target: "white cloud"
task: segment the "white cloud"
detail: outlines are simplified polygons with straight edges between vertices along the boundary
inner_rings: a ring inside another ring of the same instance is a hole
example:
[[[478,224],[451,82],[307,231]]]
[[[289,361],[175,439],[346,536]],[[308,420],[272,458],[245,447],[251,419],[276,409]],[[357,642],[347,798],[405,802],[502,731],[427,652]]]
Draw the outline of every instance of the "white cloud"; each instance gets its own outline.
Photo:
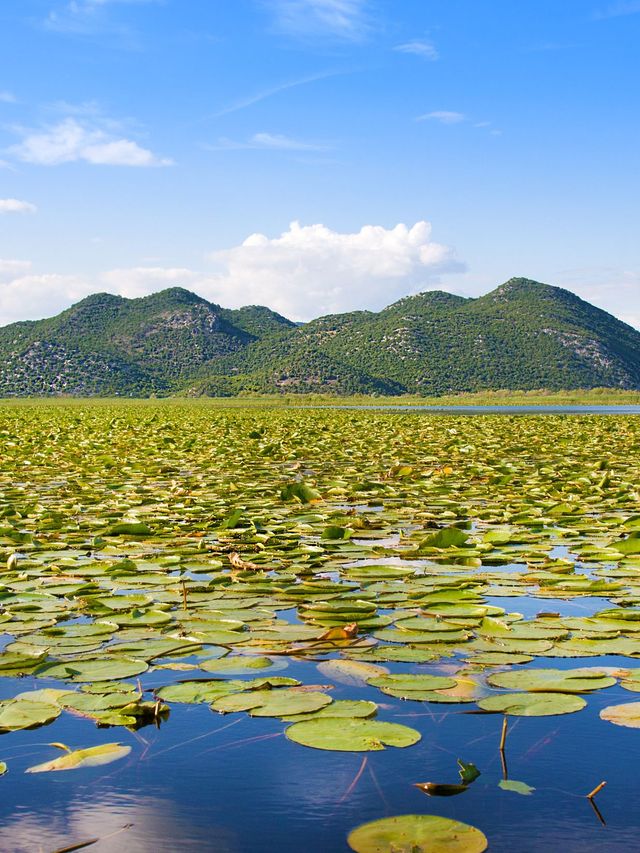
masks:
[[[181,267],[164,267],[156,264],[110,270],[90,280],[76,275],[35,274],[29,261],[0,258],[0,324],[51,316],[92,293],[106,291],[134,299],[172,286],[183,286],[218,304],[231,308],[249,304],[264,304],[295,320],[307,320],[324,314],[363,309],[379,309],[408,294],[436,288],[477,297],[494,288],[499,282],[468,276],[449,248],[432,241],[430,223],[420,221],[411,227],[401,224],[393,228],[368,225],[353,233],[339,233],[321,225],[302,226],[294,222],[284,233],[272,239],[263,234],[252,234],[238,246],[209,255],[218,267],[215,273]],[[640,271],[605,267],[564,270],[547,279],[550,283],[566,288],[640,330]],[[449,274],[456,274],[457,287],[449,283]]]
[[[179,286],[188,288],[194,285],[202,276],[194,271],[183,268],[148,267],[141,266],[133,268],[119,268],[108,271],[101,275],[99,288],[129,298],[138,298],[168,287]]]
[[[16,102],[16,97],[10,91],[6,90],[0,90],[0,103],[6,103],[10,104]]]
[[[327,151],[327,146],[295,139],[284,135],[263,132],[254,134],[247,142],[240,142],[221,137],[216,146],[206,146],[213,150],[269,150],[292,151]]]
[[[20,143],[9,148],[9,153],[22,161],[40,165],[56,165],[64,163],[83,161],[95,165],[114,165],[144,167],[170,165],[172,161],[158,156],[129,139],[116,137],[98,124],[82,123],[75,118],[69,117],[40,131],[27,131]]]
[[[58,313],[96,290],[96,286],[75,276],[52,274],[37,275],[33,274],[19,274],[27,271],[30,265],[27,264],[22,270],[15,269],[19,276],[5,281],[0,280],[0,326],[19,320],[38,319],[54,315]],[[24,262],[7,262],[11,264],[20,264]],[[0,261],[0,274],[3,268]],[[9,269],[6,274],[12,274]]]
[[[295,222],[279,236],[271,239],[263,234],[252,234],[239,246],[212,254],[211,258],[222,267],[222,273],[197,283],[196,290],[206,297],[229,307],[258,303],[267,305],[295,320],[309,319],[323,314],[368,308],[379,309],[408,293],[427,289],[437,283],[439,274],[463,268],[449,248],[431,240],[431,224],[421,221],[411,227],[401,224],[389,229],[368,224],[355,233],[339,233],[321,224],[302,226]]]
[[[620,2],[613,3],[608,6],[593,13],[594,20],[601,20],[640,13],[640,0],[620,0]]]
[[[466,116],[462,113],[454,111],[434,111],[427,114],[421,115],[416,119],[417,121],[432,120],[448,125],[460,123],[466,120]]]
[[[0,199],[0,214],[13,213],[27,213],[34,214],[37,210],[37,206],[26,201],[20,200],[13,198]]]
[[[327,37],[348,41],[358,41],[366,36],[370,28],[370,24],[366,14],[366,0],[264,0],[263,4],[274,14],[275,30],[298,38]]]
[[[439,59],[439,54],[435,46],[431,42],[422,40],[414,40],[394,47],[395,51],[407,54],[412,54],[423,58],[430,61],[435,61]]]
[[[21,261],[0,261],[0,324],[51,316],[91,293],[105,291],[131,298],[143,296],[173,286],[183,286],[216,303],[232,308],[250,304],[264,304],[295,320],[306,320],[323,314],[363,309],[377,310],[405,295],[438,286],[440,274],[460,271],[465,267],[455,259],[452,250],[431,240],[431,225],[421,220],[411,227],[401,224],[389,229],[369,224],[352,233],[339,233],[321,224],[306,226],[295,223],[274,239],[258,233],[250,235],[240,245],[209,255],[217,267],[215,274],[178,267],[142,266],[108,270],[92,281],[73,275],[31,274],[29,263]]]
[[[19,276],[24,275],[30,270],[32,264],[28,261],[25,261],[0,258],[0,283],[6,281],[10,281]]]

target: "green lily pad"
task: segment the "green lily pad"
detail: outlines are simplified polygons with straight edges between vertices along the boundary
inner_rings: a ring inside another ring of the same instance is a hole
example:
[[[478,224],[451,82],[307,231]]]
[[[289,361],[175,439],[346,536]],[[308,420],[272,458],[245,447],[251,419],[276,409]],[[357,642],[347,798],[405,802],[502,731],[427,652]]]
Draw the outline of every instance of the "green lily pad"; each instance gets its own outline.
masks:
[[[6,651],[0,654],[0,676],[4,676],[15,677],[32,673],[46,656],[46,651],[42,651],[38,649],[34,655]]]
[[[148,667],[148,662],[140,660],[103,656],[98,659],[91,658],[79,659],[67,662],[47,663],[40,666],[35,673],[40,677],[44,677],[77,682],[88,682],[118,680],[138,675],[145,671]]]
[[[375,677],[368,680],[369,685],[377,687],[386,694],[400,698],[418,698],[417,694],[427,691],[443,690],[456,687],[456,679],[426,674],[399,673]]]
[[[251,716],[268,717],[282,717],[288,715],[302,714],[318,710],[332,702],[331,698],[325,694],[315,691],[299,691],[295,689],[282,689],[278,690],[260,690],[224,696],[214,701],[211,709],[223,713],[227,713],[239,711],[248,711]]]
[[[147,537],[154,535],[152,530],[146,523],[131,521],[124,521],[113,525],[104,535],[115,536]]]
[[[419,732],[404,725],[365,719],[327,718],[298,722],[288,727],[284,733],[291,740],[302,745],[317,749],[343,751],[382,751],[386,746],[407,747],[416,743],[422,738]]]
[[[533,660],[532,655],[520,654],[509,654],[502,652],[482,652],[471,657],[467,658],[467,662],[484,666],[499,666],[525,664]]]
[[[527,796],[532,794],[535,790],[535,788],[528,785],[528,784],[521,781],[511,780],[501,780],[498,784],[501,789]]]
[[[374,702],[363,700],[333,700],[330,704],[316,711],[304,714],[299,714],[291,716],[283,716],[282,719],[287,722],[297,722],[302,720],[322,718],[369,718],[376,715],[378,707]]]
[[[396,817],[385,818],[361,825],[350,833],[347,840],[351,849],[357,853],[483,853],[488,847],[488,840],[481,831],[469,825],[443,817],[428,815],[405,815]]]
[[[565,670],[553,669],[529,669],[492,674],[486,679],[491,686],[523,691],[540,692],[579,693],[588,692],[612,686],[616,683],[616,679],[596,669],[582,668]]]
[[[48,703],[18,699],[0,702],[0,731],[14,731],[33,728],[44,725],[53,721],[60,715],[61,710],[58,706]]]
[[[207,659],[199,663],[199,668],[205,671],[209,672],[225,674],[244,674],[249,673],[257,669],[265,669],[273,666],[274,662],[269,658],[264,656],[246,657],[235,656],[216,659]]]
[[[558,715],[576,712],[583,709],[586,705],[585,700],[578,696],[561,693],[511,693],[491,696],[480,700],[477,704],[483,710],[517,716],[545,716]]]

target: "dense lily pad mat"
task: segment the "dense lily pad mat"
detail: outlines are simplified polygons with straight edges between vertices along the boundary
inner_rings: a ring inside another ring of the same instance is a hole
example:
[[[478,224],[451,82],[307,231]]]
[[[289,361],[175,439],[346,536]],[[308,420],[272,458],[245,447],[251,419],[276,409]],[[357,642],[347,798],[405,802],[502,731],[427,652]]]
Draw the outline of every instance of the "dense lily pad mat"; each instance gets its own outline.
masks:
[[[638,501],[640,422],[631,418],[429,417],[399,414],[211,408],[180,403],[5,404],[0,411],[0,624],[5,635],[0,657],[0,680],[29,679],[2,694],[0,724],[3,745],[34,727],[47,726],[45,740],[54,740],[60,721],[99,726],[105,741],[117,741],[148,725],[182,726],[188,711],[207,712],[214,727],[221,713],[260,734],[269,723],[303,762],[312,754],[298,744],[334,752],[428,751],[435,714],[481,711],[520,716],[554,716],[619,702],[607,689],[637,690],[640,649],[640,517]],[[600,667],[602,655],[621,656],[624,665]],[[579,615],[565,616],[557,603],[580,604]],[[42,745],[32,764],[46,764],[50,754]]]

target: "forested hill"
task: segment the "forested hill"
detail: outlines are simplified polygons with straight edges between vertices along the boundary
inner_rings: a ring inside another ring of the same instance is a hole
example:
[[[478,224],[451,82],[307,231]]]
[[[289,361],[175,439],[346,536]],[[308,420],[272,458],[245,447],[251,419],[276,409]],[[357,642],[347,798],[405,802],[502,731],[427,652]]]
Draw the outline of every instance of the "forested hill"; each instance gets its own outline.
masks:
[[[323,317],[301,326],[266,308],[254,305],[236,310],[225,309],[179,287],[136,300],[104,294],[92,295],[53,318],[12,324],[0,329],[0,395],[6,396],[195,394],[230,395],[242,392],[420,393],[424,395],[488,389],[568,389],[598,387],[640,388],[640,332],[567,291],[526,279],[513,278],[481,298],[468,299],[437,291],[406,297],[377,313],[365,311]]]

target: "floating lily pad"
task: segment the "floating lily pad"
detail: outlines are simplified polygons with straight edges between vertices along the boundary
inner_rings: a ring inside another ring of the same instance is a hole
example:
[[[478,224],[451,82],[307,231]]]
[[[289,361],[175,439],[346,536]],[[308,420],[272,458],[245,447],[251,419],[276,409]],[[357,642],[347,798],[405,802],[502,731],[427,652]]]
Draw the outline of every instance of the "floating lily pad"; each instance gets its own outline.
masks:
[[[221,713],[229,713],[237,711],[248,711],[252,716],[269,717],[279,717],[306,713],[318,710],[332,702],[331,698],[323,693],[315,691],[301,691],[293,689],[282,689],[280,690],[260,690],[224,696],[214,701],[212,705],[212,709]]]
[[[299,722],[287,727],[285,734],[289,739],[305,746],[317,749],[343,751],[374,751],[383,750],[386,746],[407,747],[416,743],[422,738],[419,732],[404,725],[365,719],[327,718]]]
[[[456,679],[426,674],[399,673],[374,677],[369,679],[368,683],[372,686],[378,687],[383,693],[400,698],[419,698],[419,694],[429,691],[442,690],[456,687]]]
[[[533,660],[532,655],[514,654],[511,655],[503,652],[481,652],[471,657],[467,658],[467,662],[484,666],[503,666],[524,664]]]
[[[525,782],[513,780],[500,780],[499,785],[501,789],[527,796],[531,795],[535,790],[535,788],[530,786]]]
[[[209,672],[225,674],[242,674],[249,673],[255,670],[265,669],[273,666],[273,660],[265,656],[247,657],[232,656],[234,657],[225,657],[218,659],[209,659],[199,662],[200,669]]]
[[[578,696],[561,693],[511,693],[486,697],[476,703],[483,710],[517,716],[545,716],[558,715],[576,712],[583,709],[586,705],[585,700]]]
[[[318,670],[326,677],[347,685],[354,686],[364,686],[373,678],[387,674],[389,670],[384,667],[373,664],[362,662],[343,659],[333,659],[335,660],[324,661],[318,664]]]
[[[620,726],[631,728],[640,728],[640,702],[632,702],[606,707],[600,711],[600,717],[605,720]]]
[[[36,672],[37,676],[79,682],[88,682],[118,680],[141,674],[148,668],[148,662],[140,660],[103,656],[99,658],[76,659],[68,662],[49,663],[41,665]]]
[[[358,853],[483,853],[488,847],[488,840],[481,831],[469,825],[443,817],[428,815],[405,815],[401,816],[386,818],[361,825],[350,833],[347,840],[350,848]]]
[[[325,718],[329,717],[334,718],[369,718],[373,716],[377,713],[378,707],[374,702],[363,700],[334,700],[328,705],[310,713],[281,717],[285,722],[297,722],[301,720],[310,719]]]
[[[536,692],[582,693],[609,687],[616,683],[616,679],[596,669],[582,668],[565,670],[553,669],[529,669],[492,674],[487,679],[488,683],[495,687]]]
[[[52,722],[60,715],[61,709],[53,704],[23,699],[17,699],[0,702],[0,731],[14,731],[33,728]]]
[[[65,755],[51,761],[28,768],[26,773],[35,773],[72,770],[109,764],[126,756],[131,752],[131,746],[116,743],[111,743],[73,751],[67,751]]]

